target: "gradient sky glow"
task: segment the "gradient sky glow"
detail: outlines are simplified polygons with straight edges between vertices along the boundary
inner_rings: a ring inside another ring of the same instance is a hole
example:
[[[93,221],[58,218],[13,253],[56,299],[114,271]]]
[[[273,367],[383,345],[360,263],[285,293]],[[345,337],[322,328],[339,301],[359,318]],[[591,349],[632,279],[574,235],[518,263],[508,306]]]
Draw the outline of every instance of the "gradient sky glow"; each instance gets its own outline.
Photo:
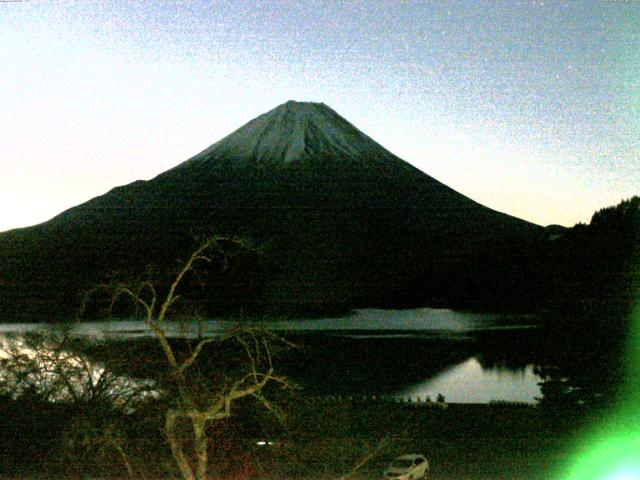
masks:
[[[640,1],[370,1],[77,1],[31,1],[0,3],[0,231],[38,223],[121,184],[152,177],[180,163],[258,115],[290,99],[324,102],[394,153],[453,188],[487,206],[541,224],[587,222],[594,211],[640,193]]]

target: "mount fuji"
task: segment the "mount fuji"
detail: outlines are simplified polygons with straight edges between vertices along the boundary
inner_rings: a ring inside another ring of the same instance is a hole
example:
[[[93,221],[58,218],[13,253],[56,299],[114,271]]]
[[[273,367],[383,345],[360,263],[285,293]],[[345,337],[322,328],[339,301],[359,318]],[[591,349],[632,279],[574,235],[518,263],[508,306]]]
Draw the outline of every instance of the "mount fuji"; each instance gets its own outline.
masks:
[[[526,303],[525,254],[544,232],[544,228],[480,205],[395,156],[324,104],[289,101],[253,120],[190,159],[148,181],[136,181],[63,212],[44,224],[0,234],[0,318],[30,318],[70,315],[77,306],[77,293],[113,270],[143,270],[150,264],[168,266],[186,251],[194,231],[210,231],[247,238],[260,247],[260,254],[239,258],[228,272],[210,277],[200,299],[209,314],[245,311],[310,313],[342,310],[356,307],[467,306],[492,308],[498,297]]]

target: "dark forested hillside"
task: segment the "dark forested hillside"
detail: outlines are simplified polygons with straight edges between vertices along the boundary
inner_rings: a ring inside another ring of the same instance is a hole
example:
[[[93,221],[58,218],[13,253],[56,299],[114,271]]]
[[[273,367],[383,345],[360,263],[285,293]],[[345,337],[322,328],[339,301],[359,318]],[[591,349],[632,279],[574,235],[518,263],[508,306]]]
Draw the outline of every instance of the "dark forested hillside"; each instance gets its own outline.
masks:
[[[557,310],[581,311],[585,314],[600,307],[616,305],[626,309],[638,291],[638,276],[640,272],[640,197],[634,197],[617,205],[602,209],[594,214],[589,225],[578,224],[550,242],[548,253],[550,283],[549,300],[550,306]]]
[[[547,278],[544,299],[549,340],[540,372],[545,380],[542,389],[546,402],[601,404],[605,405],[619,393],[629,360],[624,354],[632,326],[631,310],[640,299],[640,197],[634,197],[619,204],[596,212],[588,225],[578,224],[550,242],[546,252],[545,273]]]

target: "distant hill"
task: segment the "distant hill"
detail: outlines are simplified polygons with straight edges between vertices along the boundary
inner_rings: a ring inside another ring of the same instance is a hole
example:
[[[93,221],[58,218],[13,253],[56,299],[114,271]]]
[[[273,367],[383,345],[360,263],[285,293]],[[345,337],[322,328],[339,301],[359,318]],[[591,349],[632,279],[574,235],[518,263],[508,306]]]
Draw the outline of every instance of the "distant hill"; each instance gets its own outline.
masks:
[[[165,269],[188,250],[194,231],[211,231],[248,238],[261,247],[261,253],[240,258],[226,274],[207,276],[201,300],[207,313],[254,312],[314,313],[366,306],[393,307],[423,305],[489,308],[526,308],[537,299],[531,298],[529,271],[541,240],[558,233],[482,206],[408,164],[379,145],[326,105],[290,101],[260,116],[187,161],[149,181],[136,181],[63,212],[48,223],[0,234],[0,319],[19,318],[34,320],[72,314],[77,307],[77,292],[114,270],[143,271],[149,263]]]
[[[587,316],[602,317],[597,321],[610,322],[609,315],[603,315],[601,311],[603,307],[610,309],[617,305],[625,311],[631,307],[630,303],[638,299],[640,284],[640,197],[636,196],[621,202],[617,205],[601,209],[593,215],[589,225],[580,224],[565,230],[561,236],[553,237],[546,250],[550,290],[547,297],[556,309],[579,312]],[[578,321],[584,323],[584,318]]]

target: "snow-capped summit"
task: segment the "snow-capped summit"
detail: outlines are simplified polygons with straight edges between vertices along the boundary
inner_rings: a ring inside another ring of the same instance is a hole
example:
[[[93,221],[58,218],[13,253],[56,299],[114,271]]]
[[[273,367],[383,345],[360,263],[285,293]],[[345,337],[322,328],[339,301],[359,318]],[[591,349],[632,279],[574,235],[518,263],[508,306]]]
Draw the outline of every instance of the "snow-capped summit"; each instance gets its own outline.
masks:
[[[242,161],[289,164],[294,162],[333,156],[352,160],[363,155],[371,156],[373,152],[386,156],[391,154],[376,142],[363,133],[325,104],[309,102],[297,102],[291,100],[261,115],[233,132],[186,162],[188,164],[220,158],[234,158],[237,163]]]

